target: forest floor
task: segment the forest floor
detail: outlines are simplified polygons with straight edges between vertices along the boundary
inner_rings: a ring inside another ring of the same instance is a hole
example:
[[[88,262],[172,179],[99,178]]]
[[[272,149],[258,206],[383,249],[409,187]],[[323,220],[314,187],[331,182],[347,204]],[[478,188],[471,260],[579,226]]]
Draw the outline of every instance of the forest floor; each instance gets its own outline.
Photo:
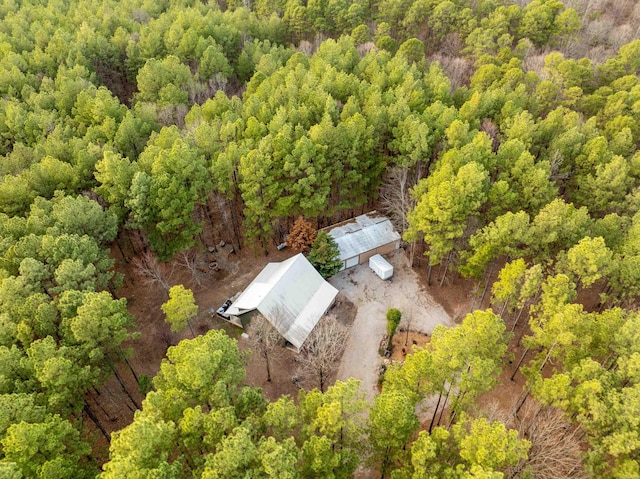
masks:
[[[436,268],[430,286],[426,284],[426,267],[418,260],[411,268],[404,250],[399,250],[386,257],[394,265],[394,277],[384,282],[364,264],[337,274],[330,281],[340,292],[331,312],[351,329],[344,356],[329,384],[338,379],[357,378],[363,382],[363,389],[371,400],[377,390],[381,364],[400,361],[416,347],[423,347],[429,340],[430,334],[436,325],[454,326],[472,309],[488,307],[490,292],[479,305],[482,289],[473,282],[451,274],[440,288]],[[227,299],[244,289],[268,262],[283,261],[294,254],[290,249],[270,251],[268,256],[245,249],[235,252],[229,244],[212,252],[201,251],[197,253],[200,264],[206,266],[216,260],[219,270],[208,270],[202,277],[202,286],[193,283],[191,274],[177,263],[167,270],[168,284],[183,284],[193,290],[200,311],[192,324],[197,335],[212,329],[223,329],[232,337],[237,339],[239,348],[245,351],[251,350],[251,339],[241,337],[243,331],[211,313]],[[114,252],[117,270],[126,276],[118,296],[127,298],[130,312],[136,317],[140,338],[130,342],[133,353],[129,361],[138,375],[155,376],[169,346],[192,337],[189,328],[176,333],[171,332],[160,307],[167,299],[167,293],[156,285],[149,285],[136,275],[132,264],[124,261]],[[311,388],[319,386],[298,377],[296,354],[289,350],[284,349],[271,357],[272,381],[267,381],[265,362],[258,354],[249,354],[245,382],[262,388],[267,398],[274,400],[283,394],[296,398],[300,387]],[[109,432],[117,431],[131,422],[136,406],[130,401],[116,379],[112,377],[98,394],[88,398],[91,407]],[[505,368],[496,389],[482,396],[479,401],[479,407],[492,409],[498,406],[504,414],[511,410],[522,390],[523,378],[519,373],[513,382],[509,380],[513,367],[509,364],[518,360],[523,348],[512,340],[509,350],[513,356],[505,361]],[[394,306],[404,314],[394,339],[391,358],[385,358],[379,354],[386,334],[386,311]],[[138,404],[143,400],[132,374],[121,365],[119,370],[125,384]],[[97,440],[97,456],[107,460],[108,448],[106,441]],[[525,321],[515,330],[516,338],[524,333]],[[357,477],[368,477],[369,471],[361,470]]]
[[[165,277],[169,285],[182,284],[193,291],[199,310],[197,317],[191,323],[196,334],[203,334],[211,329],[223,329],[232,337],[237,339],[240,350],[250,350],[250,342],[241,337],[242,330],[230,324],[210,312],[212,307],[214,311],[227,299],[247,286],[268,262],[285,260],[293,254],[290,250],[277,251],[274,247],[268,256],[246,248],[237,252],[228,244],[223,247],[216,246],[216,251],[196,251],[198,262],[204,272],[201,276],[201,285],[195,284],[190,273],[176,261],[166,266]],[[180,332],[172,333],[160,307],[168,298],[167,293],[160,286],[147,284],[136,272],[134,265],[129,261],[125,261],[117,248],[112,248],[112,256],[116,261],[115,269],[124,275],[124,282],[117,295],[127,298],[129,311],[136,317],[136,331],[140,331],[140,338],[128,342],[132,352],[129,362],[138,376],[154,377],[157,373],[169,347],[193,336],[188,328]],[[126,366],[120,365],[118,369],[127,389],[137,404],[132,403],[116,378],[112,377],[97,393],[89,394],[87,398],[89,405],[109,434],[131,423],[135,409],[141,404],[143,397],[133,376]],[[275,398],[282,394],[297,395],[298,388],[291,381],[291,369],[295,356],[286,349],[274,359],[272,383],[266,383],[266,374],[261,358],[249,355],[246,382],[263,388],[268,398]],[[95,455],[105,461],[108,456],[108,443],[93,430],[96,441]],[[122,241],[125,255],[129,258],[134,257],[134,252],[129,249],[126,241]],[[217,270],[207,267],[214,260],[218,266]]]
[[[513,329],[513,314],[503,314],[507,332],[511,332],[513,336],[509,343],[502,371],[498,378],[495,388],[481,395],[476,402],[476,410],[478,414],[486,416],[491,419],[508,421],[523,394],[526,379],[519,372],[511,379],[514,368],[525,349],[520,340],[529,330],[525,314]],[[483,298],[482,294],[486,284],[463,278],[455,272],[449,273],[440,287],[441,272],[437,266],[433,268],[431,285],[427,285],[427,258],[416,257],[413,269],[417,274],[422,285],[436,302],[440,304],[453,319],[456,324],[460,323],[466,314],[478,309],[486,309],[491,307],[491,294],[490,285]],[[402,350],[406,341],[401,332],[399,337],[394,338],[394,350],[391,360],[402,361],[404,354]],[[415,334],[409,334],[409,347],[404,348],[406,353],[410,353],[414,340],[420,346],[426,344],[430,338]],[[500,267],[495,267],[489,285],[496,281]],[[431,420],[430,414],[428,410],[421,418],[422,424]],[[435,406],[427,401],[426,405]],[[527,356],[525,363],[531,358]]]

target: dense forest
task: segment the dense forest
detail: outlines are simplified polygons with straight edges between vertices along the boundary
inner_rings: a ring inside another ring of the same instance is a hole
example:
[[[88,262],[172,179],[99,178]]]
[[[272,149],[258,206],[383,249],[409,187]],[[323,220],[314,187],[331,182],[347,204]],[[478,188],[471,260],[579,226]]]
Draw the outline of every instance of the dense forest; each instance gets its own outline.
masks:
[[[2,478],[342,478],[364,467],[391,478],[640,478],[640,235],[640,5],[633,1],[481,0],[257,0],[205,2],[194,0],[5,0],[0,6],[0,472]],[[408,255],[426,255],[428,282],[470,278],[487,287],[493,309],[473,311],[454,328],[437,328],[427,347],[386,370],[380,395],[369,405],[354,379],[269,402],[259,389],[243,383],[245,358],[234,340],[215,330],[170,348],[142,404],[130,395],[136,418],[122,430],[109,435],[88,403],[109,377],[137,374],[127,361],[137,331],[109,251],[119,250],[127,262],[149,251],[165,262],[191,248],[226,242],[259,255],[280,243],[299,214],[320,228],[374,206],[384,209],[403,234]],[[493,388],[510,360],[527,381],[510,418],[489,417],[474,406],[478,395]],[[507,344],[519,340],[526,348],[521,358],[508,358]],[[429,398],[431,420],[421,425],[415,411]],[[111,440],[108,459],[95,451],[100,433]],[[517,324],[529,324],[522,339],[512,335]]]

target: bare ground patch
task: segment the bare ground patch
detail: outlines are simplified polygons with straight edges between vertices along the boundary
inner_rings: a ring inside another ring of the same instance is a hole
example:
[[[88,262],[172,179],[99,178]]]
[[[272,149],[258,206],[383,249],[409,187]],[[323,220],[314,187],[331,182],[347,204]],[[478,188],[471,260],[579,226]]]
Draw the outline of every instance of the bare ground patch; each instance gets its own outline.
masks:
[[[337,274],[329,281],[340,290],[342,295],[353,303],[357,311],[345,352],[337,374],[337,379],[345,380],[351,377],[361,380],[363,390],[371,400],[375,394],[382,358],[379,354],[380,344],[386,333],[386,313],[389,308],[398,308],[403,314],[399,330],[407,329],[429,335],[437,325],[453,326],[454,324],[449,315],[432,297],[420,283],[418,276],[409,266],[403,251],[399,250],[386,257],[394,267],[394,277],[384,282],[370,270],[367,265],[360,265]]]

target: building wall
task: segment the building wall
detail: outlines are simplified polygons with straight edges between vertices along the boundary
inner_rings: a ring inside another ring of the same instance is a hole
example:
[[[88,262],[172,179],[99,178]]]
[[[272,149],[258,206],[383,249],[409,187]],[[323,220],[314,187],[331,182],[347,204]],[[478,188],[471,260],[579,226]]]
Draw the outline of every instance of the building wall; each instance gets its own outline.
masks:
[[[241,315],[231,315],[227,322],[244,329],[250,324],[252,318],[253,318],[260,313],[256,309],[248,312]]]
[[[395,241],[388,243],[377,248],[360,254],[359,259],[359,264],[368,263],[369,258],[370,258],[376,254],[380,254],[382,255],[390,253],[395,250],[399,248],[399,241]]]
[[[344,261],[343,263],[345,266],[345,268],[349,268],[355,266],[356,266],[361,263],[360,262],[359,257],[352,257],[354,258],[349,258]]]
[[[230,323],[236,326],[243,328],[241,317],[234,315],[232,315],[226,320]]]

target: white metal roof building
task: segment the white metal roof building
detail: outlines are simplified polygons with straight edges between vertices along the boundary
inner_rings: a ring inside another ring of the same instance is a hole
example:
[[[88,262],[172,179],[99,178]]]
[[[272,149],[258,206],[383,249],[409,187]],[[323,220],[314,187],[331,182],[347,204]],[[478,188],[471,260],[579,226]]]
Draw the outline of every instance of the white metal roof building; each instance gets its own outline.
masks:
[[[280,333],[298,352],[306,339],[320,319],[334,302],[338,290],[328,283],[322,277],[301,253],[280,263],[269,263],[232,304],[226,312],[234,318],[257,309]]]
[[[349,268],[368,261],[370,257],[376,254],[385,254],[399,248],[401,236],[394,229],[390,220],[374,211],[357,217],[353,219],[325,229],[335,239],[340,251],[340,258],[343,262],[343,269]]]

